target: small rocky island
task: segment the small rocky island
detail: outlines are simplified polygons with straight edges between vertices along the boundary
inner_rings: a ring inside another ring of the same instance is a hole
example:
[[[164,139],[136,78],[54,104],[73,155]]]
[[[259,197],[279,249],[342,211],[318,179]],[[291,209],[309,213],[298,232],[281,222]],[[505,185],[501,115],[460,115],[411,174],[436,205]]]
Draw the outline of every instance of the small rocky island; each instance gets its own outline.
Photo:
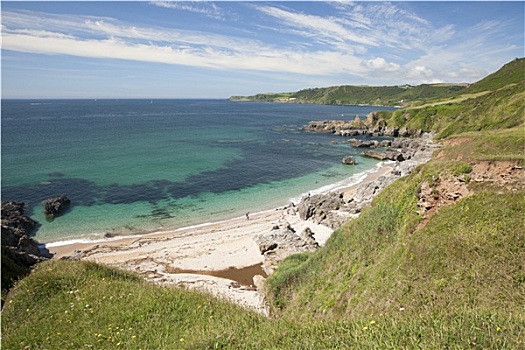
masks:
[[[44,214],[48,220],[53,220],[57,216],[61,215],[69,206],[71,202],[69,198],[63,195],[58,196],[47,199],[44,203]]]

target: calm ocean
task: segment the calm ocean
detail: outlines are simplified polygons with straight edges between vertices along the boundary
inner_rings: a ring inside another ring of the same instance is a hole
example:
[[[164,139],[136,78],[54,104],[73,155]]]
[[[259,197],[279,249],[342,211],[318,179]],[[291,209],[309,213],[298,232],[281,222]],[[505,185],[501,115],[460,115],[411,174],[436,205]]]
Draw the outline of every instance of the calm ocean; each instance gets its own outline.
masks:
[[[108,233],[131,234],[162,230],[226,219],[283,205],[307,192],[331,185],[355,181],[365,172],[376,167],[377,161],[359,157],[356,149],[340,143],[343,139],[327,134],[319,134],[302,131],[301,127],[311,120],[353,118],[357,114],[364,116],[378,107],[309,105],[266,103],[244,103],[216,100],[2,100],[1,121],[2,200],[24,201],[29,209],[25,212],[41,224],[35,236],[42,243],[90,238]],[[73,201],[69,211],[51,222],[44,219],[42,201],[59,193],[67,196]],[[358,166],[340,165],[341,158],[347,155],[357,156]]]

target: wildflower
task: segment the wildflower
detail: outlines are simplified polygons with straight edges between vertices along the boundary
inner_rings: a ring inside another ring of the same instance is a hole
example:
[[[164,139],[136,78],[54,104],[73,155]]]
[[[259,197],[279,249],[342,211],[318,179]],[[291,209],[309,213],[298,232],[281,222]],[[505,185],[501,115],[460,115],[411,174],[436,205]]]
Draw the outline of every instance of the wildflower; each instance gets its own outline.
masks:
[[[376,323],[373,319],[371,322],[370,320],[370,323],[368,324],[373,325]]]
[[[498,326],[496,328],[497,333],[498,332],[502,329]]]
[[[368,330],[368,327],[366,326],[361,329],[364,331]]]
[[[184,338],[181,338],[180,337],[179,342],[183,342],[184,340]]]

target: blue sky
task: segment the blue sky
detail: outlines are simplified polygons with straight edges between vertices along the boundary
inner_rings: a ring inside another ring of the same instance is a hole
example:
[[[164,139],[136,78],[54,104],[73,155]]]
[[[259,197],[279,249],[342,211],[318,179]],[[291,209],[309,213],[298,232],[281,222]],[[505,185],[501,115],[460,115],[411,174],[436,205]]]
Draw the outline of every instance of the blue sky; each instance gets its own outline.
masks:
[[[349,2],[345,1],[327,2],[307,1],[263,2],[167,2],[163,1],[135,2],[16,2],[2,1],[2,98],[226,98],[232,95],[248,95],[260,92],[280,92],[337,85],[389,85],[446,82],[474,82],[495,71],[512,59],[524,56],[524,2]]]

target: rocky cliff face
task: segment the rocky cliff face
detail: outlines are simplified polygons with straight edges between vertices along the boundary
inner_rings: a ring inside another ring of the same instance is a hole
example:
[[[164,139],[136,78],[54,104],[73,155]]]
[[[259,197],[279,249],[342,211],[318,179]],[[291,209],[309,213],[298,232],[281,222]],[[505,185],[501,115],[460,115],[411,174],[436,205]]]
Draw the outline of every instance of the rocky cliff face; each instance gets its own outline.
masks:
[[[372,112],[367,117],[365,120],[341,120],[312,121],[302,129],[314,132],[332,133],[342,136],[354,136],[361,135],[377,137],[381,136],[398,137],[418,137],[424,133],[420,130],[411,130],[404,128],[395,128],[387,126],[385,120],[380,118],[376,113]]]
[[[24,215],[24,203],[9,201],[2,202],[1,213],[1,236],[2,258],[2,290],[8,290],[14,282],[25,275],[33,265],[49,258],[50,256],[40,249],[38,243],[29,236],[29,235],[39,223]]]

